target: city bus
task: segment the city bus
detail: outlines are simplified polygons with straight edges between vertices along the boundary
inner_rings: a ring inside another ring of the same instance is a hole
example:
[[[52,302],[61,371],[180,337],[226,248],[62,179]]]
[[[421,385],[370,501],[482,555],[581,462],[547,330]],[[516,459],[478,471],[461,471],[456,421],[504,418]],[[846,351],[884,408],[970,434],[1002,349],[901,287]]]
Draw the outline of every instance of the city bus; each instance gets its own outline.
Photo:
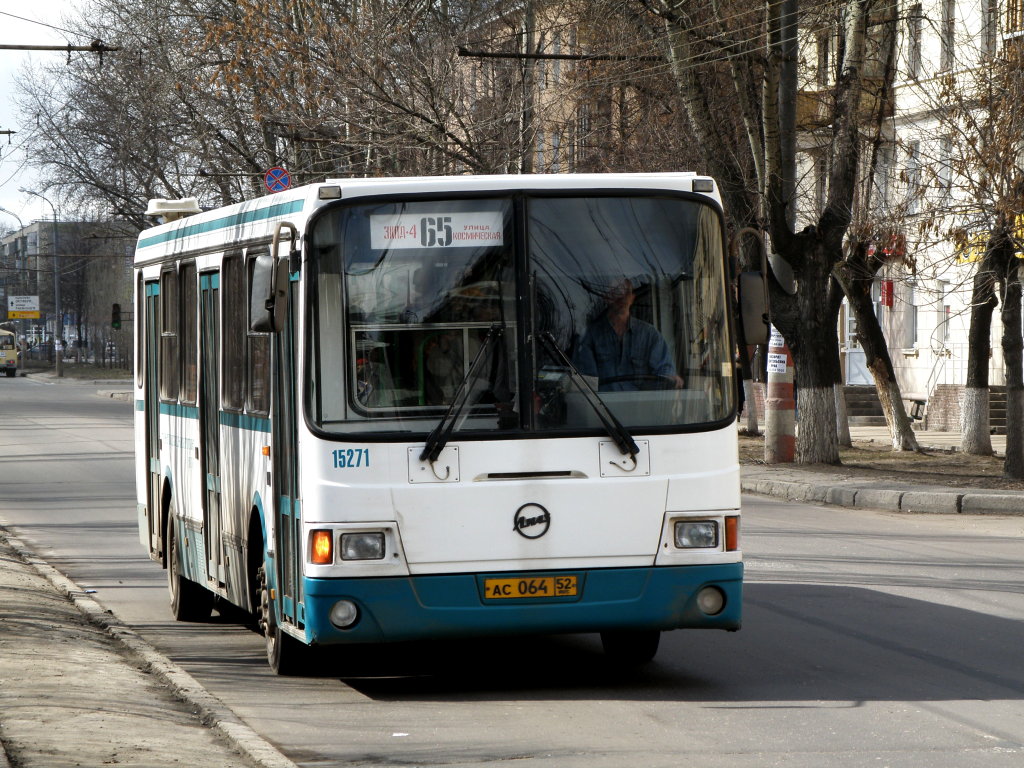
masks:
[[[475,176],[329,180],[178,218],[172,201],[153,201],[169,220],[139,234],[135,259],[137,509],[141,543],[167,570],[172,615],[179,621],[203,621],[221,600],[250,612],[266,639],[268,661],[276,674],[296,674],[337,646],[504,635],[599,633],[606,655],[629,664],[653,659],[662,632],[682,628],[737,630],[741,625],[742,569],[732,286],[720,197],[714,179],[689,173],[658,174]]]
[[[0,371],[3,371],[7,377],[15,377],[17,373],[18,357],[16,334],[0,328]]]

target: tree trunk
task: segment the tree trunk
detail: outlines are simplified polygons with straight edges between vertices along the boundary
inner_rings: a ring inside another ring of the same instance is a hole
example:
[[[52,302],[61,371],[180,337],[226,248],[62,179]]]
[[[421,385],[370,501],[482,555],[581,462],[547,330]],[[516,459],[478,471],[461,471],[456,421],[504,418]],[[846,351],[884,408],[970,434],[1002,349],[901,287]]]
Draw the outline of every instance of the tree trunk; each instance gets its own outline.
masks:
[[[866,255],[865,244],[859,242],[847,260],[836,266],[835,273],[846,294],[850,309],[856,318],[860,343],[865,355],[866,364],[874,379],[878,396],[890,431],[893,449],[897,451],[907,450],[918,451],[919,447],[904,406],[885,338],[876,316],[871,296],[873,278],[880,264],[873,264]]]
[[[838,444],[842,448],[848,448],[852,447],[852,438],[849,425],[849,419],[846,402],[844,385],[840,382],[837,382],[834,387],[834,393],[836,413],[836,427]]]
[[[796,377],[797,417],[797,463],[840,463],[838,438],[836,428],[835,382],[838,376],[836,368],[838,356],[830,346],[837,343],[835,323],[824,300],[831,280],[832,261],[819,251],[824,247],[819,241],[806,242],[806,238],[799,238],[809,248],[819,252],[805,254],[804,267],[800,276],[800,288],[795,296],[800,318],[800,335],[793,339],[787,338],[794,361]]]
[[[993,451],[990,434],[989,415],[989,372],[991,319],[997,302],[994,287],[994,277],[990,256],[986,256],[979,264],[974,280],[968,344],[968,359],[964,394],[961,405],[961,451],[974,455],[991,455]]]
[[[1004,477],[1024,480],[1024,410],[1024,371],[1022,363],[1021,301],[1022,293],[1019,278],[1019,259],[1011,254],[1003,283],[1001,319],[1003,327],[1002,344],[1007,395],[1007,416],[1006,455],[1004,465]]]

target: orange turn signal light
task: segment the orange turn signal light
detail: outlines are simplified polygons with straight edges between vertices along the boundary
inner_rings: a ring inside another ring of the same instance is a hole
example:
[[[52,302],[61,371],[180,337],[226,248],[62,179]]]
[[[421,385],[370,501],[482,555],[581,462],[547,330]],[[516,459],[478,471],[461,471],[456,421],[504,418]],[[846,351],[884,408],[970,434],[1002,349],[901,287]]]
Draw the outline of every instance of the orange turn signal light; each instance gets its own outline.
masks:
[[[314,530],[311,534],[311,545],[310,556],[312,564],[329,565],[333,563],[333,538],[332,531],[328,530]]]
[[[725,537],[726,551],[739,551],[739,538],[740,518],[737,516],[727,516],[725,519]]]

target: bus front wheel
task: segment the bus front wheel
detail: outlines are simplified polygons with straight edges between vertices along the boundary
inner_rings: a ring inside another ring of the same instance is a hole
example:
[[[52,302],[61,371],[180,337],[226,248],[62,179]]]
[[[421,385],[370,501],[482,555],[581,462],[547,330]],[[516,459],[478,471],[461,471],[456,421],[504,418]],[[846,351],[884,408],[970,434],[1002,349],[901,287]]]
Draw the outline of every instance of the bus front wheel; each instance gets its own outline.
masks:
[[[186,622],[197,622],[209,619],[213,608],[214,594],[202,586],[188,579],[182,574],[178,538],[175,531],[175,512],[172,500],[168,515],[165,540],[168,554],[167,563],[168,583],[171,611],[176,620]]]
[[[267,574],[268,565],[265,561],[257,571],[257,577],[260,603],[259,612],[259,626],[265,637],[268,663],[277,675],[288,676],[302,675],[308,671],[309,648],[282,630],[277,614],[277,610],[268,581]]]
[[[660,641],[661,632],[657,630],[620,630],[603,632],[600,634],[605,654],[613,662],[626,665],[640,665],[651,661],[657,653]]]

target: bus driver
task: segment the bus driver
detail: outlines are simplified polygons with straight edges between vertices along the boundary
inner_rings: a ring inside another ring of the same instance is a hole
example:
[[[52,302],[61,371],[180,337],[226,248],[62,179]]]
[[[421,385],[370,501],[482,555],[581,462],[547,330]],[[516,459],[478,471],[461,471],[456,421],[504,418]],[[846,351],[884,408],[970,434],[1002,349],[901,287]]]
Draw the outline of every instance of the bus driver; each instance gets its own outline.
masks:
[[[644,382],[662,378],[665,387],[683,388],[685,382],[676,372],[668,345],[655,326],[631,316],[631,308],[635,298],[631,281],[625,277],[611,284],[604,296],[607,306],[604,312],[590,324],[576,351],[576,364],[582,374],[598,377],[600,391],[623,391],[645,389]]]

